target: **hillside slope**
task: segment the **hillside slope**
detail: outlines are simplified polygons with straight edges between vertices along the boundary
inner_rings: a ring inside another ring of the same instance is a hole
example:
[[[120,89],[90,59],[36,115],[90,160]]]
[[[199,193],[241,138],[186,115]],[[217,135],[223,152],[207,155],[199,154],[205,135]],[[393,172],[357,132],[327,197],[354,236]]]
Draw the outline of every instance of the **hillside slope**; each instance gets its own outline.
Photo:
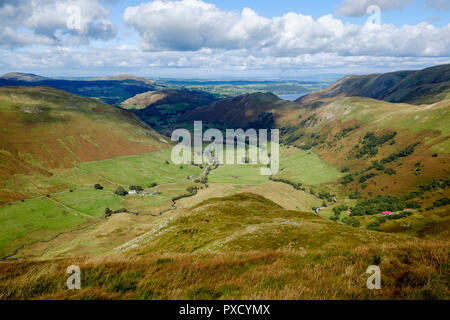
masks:
[[[309,213],[285,210],[263,197],[248,192],[227,197],[211,199],[189,209],[184,214],[120,247],[112,255],[99,257],[82,257],[0,264],[0,299],[42,298],[61,299],[269,299],[446,299],[448,295],[448,256],[447,243],[443,241],[419,240],[413,238],[357,229],[337,224]],[[67,278],[66,267],[73,264],[81,267],[83,277],[81,290],[66,290],[63,285]],[[378,290],[368,290],[366,268],[374,263],[382,269],[382,288]]]
[[[326,161],[333,164],[345,173],[346,177],[341,180],[343,187],[366,195],[389,193],[401,194],[433,181],[450,177],[450,169],[448,165],[450,161],[450,115],[449,111],[450,100],[444,100],[433,104],[417,106],[408,104],[391,103],[362,97],[336,97],[313,102],[319,107],[313,107],[309,104],[304,104],[294,112],[278,115],[279,123],[282,128],[282,141],[286,143],[302,149],[315,151]]]
[[[356,76],[347,76],[329,87],[300,98],[296,102],[305,103],[320,99],[335,97],[339,95],[348,96],[358,96],[398,103],[399,102],[404,102],[412,104],[418,104],[433,103],[446,98],[450,98],[450,64],[440,65],[416,71],[400,71],[382,74],[375,74]]]
[[[270,93],[254,93],[252,94],[247,94],[214,102],[208,105],[195,109],[181,117],[182,122],[191,122],[201,120],[213,124],[225,126],[230,126],[230,128],[248,128],[252,127],[271,128],[276,124],[272,114],[274,110],[282,108],[296,107],[296,104],[281,99],[274,94]]]
[[[155,151],[168,146],[159,140],[160,136],[130,112],[117,109],[98,100],[89,98],[84,98],[56,89],[45,87],[2,87],[0,91],[0,118],[2,130],[0,132],[0,185],[7,180],[14,181],[14,175],[52,175],[52,169],[69,168],[83,162],[107,159],[119,156],[132,155]],[[20,186],[16,183],[14,187],[16,192],[20,190]],[[0,198],[5,199],[6,195],[2,194]]]
[[[150,91],[135,96],[121,103],[121,108],[129,109],[154,129],[170,137],[173,130],[183,124],[183,116],[195,108],[210,104],[218,100],[213,95],[204,92],[184,89],[168,89],[164,90]]]

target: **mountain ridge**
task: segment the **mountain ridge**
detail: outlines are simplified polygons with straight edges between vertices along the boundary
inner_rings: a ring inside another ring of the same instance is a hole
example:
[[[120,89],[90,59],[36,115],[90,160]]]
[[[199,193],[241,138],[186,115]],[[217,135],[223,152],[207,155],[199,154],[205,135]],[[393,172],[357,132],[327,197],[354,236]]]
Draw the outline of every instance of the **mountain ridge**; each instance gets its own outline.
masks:
[[[399,71],[387,73],[352,76],[346,76],[332,85],[322,90],[311,93],[296,100],[299,103],[307,103],[315,100],[335,97],[339,95],[350,96],[359,96],[396,103],[403,102],[414,104],[432,103],[438,101],[436,96],[444,92],[450,98],[450,64],[445,64],[419,70],[411,71]]]

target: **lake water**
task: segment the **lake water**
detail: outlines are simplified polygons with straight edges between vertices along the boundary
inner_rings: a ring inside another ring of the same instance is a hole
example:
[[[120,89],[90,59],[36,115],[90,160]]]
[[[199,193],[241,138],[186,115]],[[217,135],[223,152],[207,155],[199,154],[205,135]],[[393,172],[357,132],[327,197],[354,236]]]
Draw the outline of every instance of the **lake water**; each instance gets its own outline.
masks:
[[[286,94],[278,95],[281,99],[290,101],[294,101],[303,96],[309,93],[310,92],[301,92],[303,93],[298,93]]]

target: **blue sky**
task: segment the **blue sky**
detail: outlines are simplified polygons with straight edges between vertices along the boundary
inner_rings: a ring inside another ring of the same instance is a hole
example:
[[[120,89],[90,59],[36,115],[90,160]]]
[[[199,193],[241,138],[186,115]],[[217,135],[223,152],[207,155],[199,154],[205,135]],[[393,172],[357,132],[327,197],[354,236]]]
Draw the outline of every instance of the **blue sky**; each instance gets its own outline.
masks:
[[[149,77],[206,78],[228,77],[241,78],[300,78],[305,75],[380,72],[403,69],[415,69],[450,62],[450,0],[320,0],[312,1],[290,0],[158,0],[152,1],[126,0],[4,0],[0,5],[0,72],[21,71],[53,76],[92,76],[131,73]],[[380,24],[366,23],[370,15],[365,12],[370,5],[376,5],[380,10]],[[74,6],[79,8],[77,28],[69,27],[68,21],[74,17],[67,12]]]
[[[299,0],[212,0],[207,2],[214,4],[219,8],[223,10],[229,10],[240,11],[245,7],[250,7],[262,16],[269,17],[280,16],[288,12],[294,12],[309,15],[315,18],[328,14],[333,13],[337,11],[342,1],[330,0],[305,1]],[[390,23],[400,26],[404,24],[416,24],[423,21],[427,21],[437,26],[442,26],[449,23],[450,19],[450,12],[438,8],[432,7],[426,5],[427,0],[417,0],[400,9],[383,12],[383,22]],[[106,6],[112,10],[112,18],[114,22],[121,23],[122,14],[126,7],[138,5],[145,1],[139,0],[131,0],[106,4]],[[353,23],[364,23],[368,16],[363,17],[340,17],[345,21]],[[436,22],[436,18],[441,18],[437,21]]]

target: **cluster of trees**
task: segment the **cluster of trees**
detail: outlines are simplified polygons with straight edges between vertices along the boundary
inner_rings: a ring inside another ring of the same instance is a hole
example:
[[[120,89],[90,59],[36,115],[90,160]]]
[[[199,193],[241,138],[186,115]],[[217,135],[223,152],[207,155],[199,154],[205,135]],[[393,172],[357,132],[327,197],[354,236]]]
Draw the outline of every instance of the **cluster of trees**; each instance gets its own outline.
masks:
[[[129,192],[122,187],[120,186],[115,190],[114,194],[120,196],[124,196],[128,195]],[[128,190],[132,190],[138,192],[138,193],[144,191],[144,189],[142,186],[138,185],[131,185]],[[158,185],[155,183],[151,183],[149,187],[154,187]]]
[[[359,125],[355,125],[355,126],[344,128],[340,134],[339,135],[340,138],[344,137],[349,133],[352,131],[357,129],[361,127]]]
[[[394,161],[402,157],[406,157],[414,153],[415,149],[415,147],[419,144],[418,142],[408,146],[404,149],[397,152],[395,152],[384,158],[380,161],[383,165]]]
[[[384,172],[385,173],[389,175],[394,175],[396,174],[396,170],[392,168],[386,168]]]
[[[353,217],[344,217],[341,221],[345,224],[349,226],[355,227],[359,227],[360,226],[360,222],[357,218]]]
[[[353,174],[348,174],[344,176],[341,180],[341,184],[345,185],[354,181],[354,177]]]
[[[269,179],[276,182],[280,182],[291,185],[294,189],[299,190],[304,190],[306,189],[302,188],[302,184],[291,181],[287,179],[281,178],[275,178],[271,176]]]
[[[113,214],[125,212],[128,212],[128,210],[124,208],[120,209],[114,211],[109,208],[106,208],[105,211],[105,217],[108,217],[112,215]]]
[[[409,216],[413,214],[412,212],[408,211],[404,211],[404,212],[392,215],[387,216],[379,217],[374,221],[371,223],[367,225],[367,229],[372,230],[379,231],[379,226],[383,223],[389,220],[395,220],[404,218]]]
[[[96,184],[95,183],[94,188],[98,190],[103,190],[103,186],[99,185],[101,184]]]
[[[378,148],[385,143],[394,138],[397,134],[397,132],[388,133],[377,137],[373,132],[369,132],[363,137],[362,146],[357,149],[357,153],[355,155],[356,158],[361,158],[365,156],[372,157],[378,154]]]
[[[359,183],[363,183],[368,180],[376,176],[376,174],[374,173],[368,173],[368,174],[361,176],[359,180]]]
[[[361,196],[360,192],[356,191],[354,192],[349,195],[349,199],[360,199],[361,197]]]
[[[191,186],[187,188],[187,193],[185,193],[181,195],[176,196],[172,198],[172,201],[176,201],[180,199],[190,197],[195,195],[196,194],[197,194],[199,188],[195,186]]]
[[[434,207],[438,207],[445,206],[450,204],[450,198],[446,197],[442,198],[441,198],[435,201],[434,201],[433,205]]]
[[[446,180],[435,180],[430,183],[431,184],[421,185],[419,186],[419,190],[416,190],[409,193],[404,196],[403,195],[403,199],[408,200],[422,196],[425,192],[430,191],[437,189],[445,189],[449,187],[450,187],[450,178]]]
[[[378,195],[378,196],[368,199],[362,201],[356,204],[351,210],[353,216],[372,215],[380,213],[384,211],[390,211],[394,212],[403,210],[405,208],[421,208],[421,204],[417,201],[408,201],[403,198],[398,198],[393,196],[385,195]]]
[[[335,195],[332,194],[328,192],[319,192],[318,196],[320,199],[324,199],[330,202],[332,202]]]
[[[144,191],[143,187],[139,185],[133,185],[128,189],[133,190],[137,192],[141,192]]]
[[[126,196],[128,194],[128,190],[127,192],[123,187],[119,186],[115,191],[114,194],[120,196]]]

